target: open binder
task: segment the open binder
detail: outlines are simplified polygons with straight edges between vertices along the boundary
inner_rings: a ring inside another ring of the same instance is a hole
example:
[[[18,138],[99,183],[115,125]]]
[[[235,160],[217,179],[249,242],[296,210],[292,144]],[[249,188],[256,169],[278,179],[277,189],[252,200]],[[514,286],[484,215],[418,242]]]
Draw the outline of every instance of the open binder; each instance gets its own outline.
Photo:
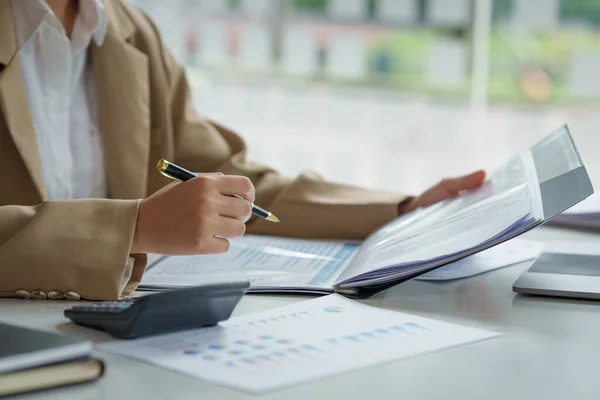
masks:
[[[243,277],[251,282],[250,292],[301,292],[324,293],[336,292],[353,297],[367,297],[385,289],[482,251],[518,236],[548,221],[591,195],[594,189],[566,124],[530,148],[519,153],[491,173],[482,187],[461,196],[397,218],[375,231],[361,243],[304,240],[254,236],[249,235],[232,241],[231,249],[227,254],[190,256],[162,257],[149,266],[140,285],[141,289],[165,289]]]

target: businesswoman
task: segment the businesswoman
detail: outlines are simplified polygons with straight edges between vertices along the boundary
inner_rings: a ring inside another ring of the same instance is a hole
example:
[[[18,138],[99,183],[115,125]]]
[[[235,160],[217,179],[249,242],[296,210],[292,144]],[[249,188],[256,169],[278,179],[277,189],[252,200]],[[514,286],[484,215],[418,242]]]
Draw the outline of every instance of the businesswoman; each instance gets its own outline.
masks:
[[[193,108],[184,71],[163,45],[155,25],[141,12],[119,0],[0,0],[0,216],[0,296],[43,299],[118,299],[132,295],[144,272],[147,253],[180,254],[217,253],[227,251],[230,239],[248,232],[265,234],[328,238],[339,237],[360,239],[399,214],[434,203],[480,185],[485,177],[482,171],[460,178],[446,180],[416,198],[327,182],[308,172],[294,179],[284,178],[268,167],[246,161],[244,141],[233,132],[200,116]],[[154,168],[161,157],[197,172],[210,173],[179,184],[172,184]],[[249,202],[254,201],[276,214],[284,222],[277,224],[251,219]],[[238,193],[242,199],[225,196]]]

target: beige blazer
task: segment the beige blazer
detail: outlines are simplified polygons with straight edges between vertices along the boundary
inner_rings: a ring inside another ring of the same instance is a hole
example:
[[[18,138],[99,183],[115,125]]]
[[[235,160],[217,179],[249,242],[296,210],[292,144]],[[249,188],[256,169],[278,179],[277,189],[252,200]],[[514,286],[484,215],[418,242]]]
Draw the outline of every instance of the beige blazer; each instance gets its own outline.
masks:
[[[244,160],[246,149],[241,138],[226,128],[206,120],[194,110],[184,71],[162,44],[156,27],[144,14],[118,0],[104,0],[110,23],[104,44],[100,47],[92,45],[91,54],[96,82],[101,130],[106,160],[110,199],[90,199],[66,201],[47,201],[39,155],[15,42],[13,19],[9,0],[0,1],[0,296],[13,297],[16,291],[75,292],[85,299],[103,300],[129,296],[140,282],[146,263],[146,255],[137,255],[133,273],[125,291],[120,296],[120,289],[136,223],[139,201],[169,182],[156,171],[157,160],[166,158],[196,172],[220,171],[227,174],[242,174],[252,178],[257,190],[257,203],[273,211],[282,221],[279,225],[257,220],[249,222],[247,233],[308,237],[360,239],[396,215],[398,205],[405,197],[400,194],[366,190],[325,181],[313,173],[305,173],[295,179],[284,178],[270,168]]]

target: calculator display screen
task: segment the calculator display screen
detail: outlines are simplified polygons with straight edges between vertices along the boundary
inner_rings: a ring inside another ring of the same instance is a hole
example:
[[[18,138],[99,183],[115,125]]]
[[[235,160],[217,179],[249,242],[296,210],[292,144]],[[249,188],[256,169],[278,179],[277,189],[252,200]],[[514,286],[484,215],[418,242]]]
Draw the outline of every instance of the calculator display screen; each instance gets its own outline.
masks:
[[[558,274],[567,275],[592,276],[600,276],[600,256],[562,253],[543,253],[529,270],[529,272],[536,273]]]

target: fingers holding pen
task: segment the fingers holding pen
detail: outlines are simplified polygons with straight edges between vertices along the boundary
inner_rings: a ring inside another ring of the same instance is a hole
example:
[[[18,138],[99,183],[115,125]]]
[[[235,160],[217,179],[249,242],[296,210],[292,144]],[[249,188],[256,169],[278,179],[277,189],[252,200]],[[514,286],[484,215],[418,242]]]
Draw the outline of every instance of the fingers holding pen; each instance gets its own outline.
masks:
[[[245,223],[250,216],[251,207],[247,199],[253,199],[255,189],[248,178],[222,175],[199,175],[182,183],[168,186],[145,199],[140,204],[136,228],[131,252],[168,254],[200,254],[221,253],[229,248],[228,238],[241,237],[245,232]],[[227,196],[232,193],[245,193],[247,200]]]

